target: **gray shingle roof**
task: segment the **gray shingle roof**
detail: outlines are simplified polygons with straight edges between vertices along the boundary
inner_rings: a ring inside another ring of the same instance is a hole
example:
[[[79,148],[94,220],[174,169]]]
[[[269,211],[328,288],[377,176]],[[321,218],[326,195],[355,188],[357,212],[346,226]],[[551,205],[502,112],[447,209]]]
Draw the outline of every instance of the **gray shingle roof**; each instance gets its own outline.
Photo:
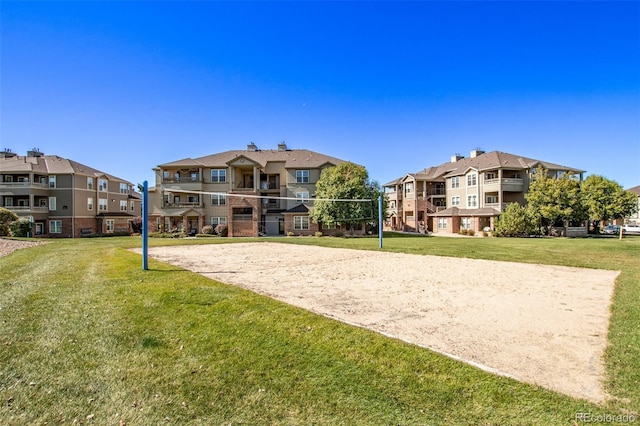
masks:
[[[326,164],[337,165],[346,161],[340,159],[305,149],[294,149],[285,151],[279,150],[258,150],[254,151],[244,150],[232,150],[193,159],[188,158],[158,165],[158,167],[164,168],[181,167],[226,167],[228,163],[239,157],[245,157],[263,166],[270,162],[285,162],[285,168],[317,168]]]
[[[26,173],[30,172],[53,175],[58,174],[77,174],[96,177],[107,177],[107,179],[131,183],[125,180],[69,159],[67,159],[54,155],[43,155],[38,157],[22,156],[15,156],[7,158],[0,157],[0,168],[3,172]]]

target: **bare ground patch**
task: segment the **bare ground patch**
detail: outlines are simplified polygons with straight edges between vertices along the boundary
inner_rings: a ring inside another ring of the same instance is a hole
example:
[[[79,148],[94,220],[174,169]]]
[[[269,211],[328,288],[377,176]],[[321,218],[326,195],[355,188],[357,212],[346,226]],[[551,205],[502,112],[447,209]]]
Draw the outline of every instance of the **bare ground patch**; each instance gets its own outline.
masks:
[[[239,243],[231,244],[150,248],[149,256],[183,267],[221,282],[237,285],[323,315],[390,335],[462,360],[489,371],[580,398],[602,403],[606,396],[601,385],[604,375],[603,355],[607,340],[610,301],[618,271],[597,270],[556,266],[354,250],[271,243]]]

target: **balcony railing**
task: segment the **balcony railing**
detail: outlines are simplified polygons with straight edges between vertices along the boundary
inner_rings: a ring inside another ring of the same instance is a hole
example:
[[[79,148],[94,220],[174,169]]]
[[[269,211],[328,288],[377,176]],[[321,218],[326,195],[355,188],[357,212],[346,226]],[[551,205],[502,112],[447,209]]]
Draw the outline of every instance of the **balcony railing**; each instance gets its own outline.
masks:
[[[44,212],[48,211],[48,207],[46,206],[5,206],[6,209],[13,211],[17,211],[21,212],[30,211]]]
[[[22,182],[0,182],[0,188],[45,188],[45,189],[49,188],[47,183],[24,181]]]
[[[166,183],[164,184],[171,183],[202,183],[203,181],[201,177],[200,176],[190,177],[192,176],[187,176],[185,177],[173,178],[169,178],[167,177],[163,178],[162,183]]]
[[[163,203],[163,208],[174,208],[193,207],[202,207],[202,202],[174,202],[172,203]]]
[[[522,185],[525,181],[521,178],[503,178],[502,180],[502,184]],[[485,179],[484,182],[485,185],[497,184],[500,183],[500,179],[496,178],[494,179]]]

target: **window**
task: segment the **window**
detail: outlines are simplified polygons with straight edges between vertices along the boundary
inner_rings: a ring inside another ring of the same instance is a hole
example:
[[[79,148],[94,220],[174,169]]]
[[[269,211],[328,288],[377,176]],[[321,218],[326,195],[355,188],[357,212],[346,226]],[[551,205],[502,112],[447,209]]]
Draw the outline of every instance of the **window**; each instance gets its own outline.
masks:
[[[477,174],[473,173],[468,175],[467,176],[467,186],[471,187],[472,186],[476,186],[477,184]]]
[[[114,219],[108,219],[105,221],[106,225],[106,232],[109,233],[113,233],[115,228],[115,224]]]
[[[94,179],[91,177],[87,177],[87,189],[92,190],[94,189]]]
[[[322,225],[322,229],[336,229],[336,225],[335,223],[331,224],[327,224],[323,223]]]
[[[49,187],[52,188],[56,188],[56,176],[54,175],[50,176],[49,177]]]
[[[93,197],[88,197],[87,200],[87,209],[89,210],[93,210],[94,206],[94,201]]]
[[[226,182],[226,169],[212,169],[211,172],[211,182],[216,183],[221,183]]]
[[[308,203],[309,201],[309,192],[297,192],[296,195],[296,199],[297,197],[296,203]]]
[[[226,225],[227,223],[227,217],[211,217],[211,224],[215,229],[215,226],[220,225]]]
[[[447,218],[438,218],[438,222],[437,225],[439,230],[447,229]]]
[[[498,178],[497,174],[494,172],[486,172],[485,175],[485,180],[493,180]]]
[[[170,178],[170,172],[165,170],[163,172],[163,180],[169,180]]]
[[[127,205],[127,201],[125,200],[120,200],[120,204],[119,202],[120,207],[120,211],[126,212],[128,207]]]
[[[98,210],[101,211],[107,211],[107,199],[99,199],[99,206]]]
[[[226,205],[226,195],[224,194],[212,194],[211,197],[211,204],[214,205]]]
[[[56,233],[62,233],[62,221],[60,220],[50,220],[49,223],[49,232],[53,234]]]
[[[132,213],[135,209],[135,203],[134,201],[130,201],[130,211],[132,211]]]
[[[459,188],[460,186],[460,180],[458,176],[451,178],[451,187],[452,189]]]
[[[489,204],[497,204],[498,202],[498,196],[492,195],[487,195],[486,198],[486,203]]]
[[[406,183],[405,186],[405,193],[408,194],[412,193],[413,191],[413,183]]]
[[[99,191],[107,191],[107,180],[101,179],[98,180],[99,187]]]
[[[190,196],[192,195],[188,196],[188,202],[191,204],[199,204],[199,196]]]
[[[454,196],[452,197],[451,198],[451,205],[454,206],[459,206],[460,204],[460,196]]]
[[[49,210],[52,211],[56,210],[56,197],[49,197]]]
[[[129,188],[127,184],[125,183],[120,183],[119,188],[120,186],[120,193],[123,194],[128,194],[129,192]]]
[[[471,227],[471,218],[469,217],[462,217],[461,220],[461,229],[470,229]]]
[[[308,230],[309,228],[309,217],[307,216],[294,216],[294,230]]]
[[[5,207],[12,207],[13,205],[13,197],[5,197]]]
[[[309,183],[309,170],[296,170],[296,182],[299,183]]]
[[[469,208],[473,207],[477,207],[477,195],[469,195],[467,201],[467,207]]]
[[[395,200],[391,200],[389,203],[389,207],[392,209],[395,209],[396,207],[396,202]]]

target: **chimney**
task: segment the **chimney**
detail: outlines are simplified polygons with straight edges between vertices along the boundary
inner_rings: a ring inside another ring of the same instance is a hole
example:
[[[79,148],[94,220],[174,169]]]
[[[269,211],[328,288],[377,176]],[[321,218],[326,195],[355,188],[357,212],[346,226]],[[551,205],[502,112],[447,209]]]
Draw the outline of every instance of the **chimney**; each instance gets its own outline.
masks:
[[[474,158],[485,153],[485,151],[480,148],[476,148],[470,152],[470,158]]]
[[[247,151],[257,151],[258,149],[256,145],[252,142],[251,143],[247,145]]]
[[[283,140],[282,142],[278,144],[278,151],[287,151],[287,146],[285,142]]]
[[[2,151],[0,151],[0,157],[5,158],[11,158],[16,156],[17,155],[10,150],[11,149],[6,148]]]
[[[460,160],[464,159],[464,156],[463,156],[459,154],[455,154],[451,156],[451,162],[454,163]]]
[[[33,148],[32,150],[28,151],[27,152],[27,156],[30,157],[40,157],[44,154],[40,152],[38,148]]]

